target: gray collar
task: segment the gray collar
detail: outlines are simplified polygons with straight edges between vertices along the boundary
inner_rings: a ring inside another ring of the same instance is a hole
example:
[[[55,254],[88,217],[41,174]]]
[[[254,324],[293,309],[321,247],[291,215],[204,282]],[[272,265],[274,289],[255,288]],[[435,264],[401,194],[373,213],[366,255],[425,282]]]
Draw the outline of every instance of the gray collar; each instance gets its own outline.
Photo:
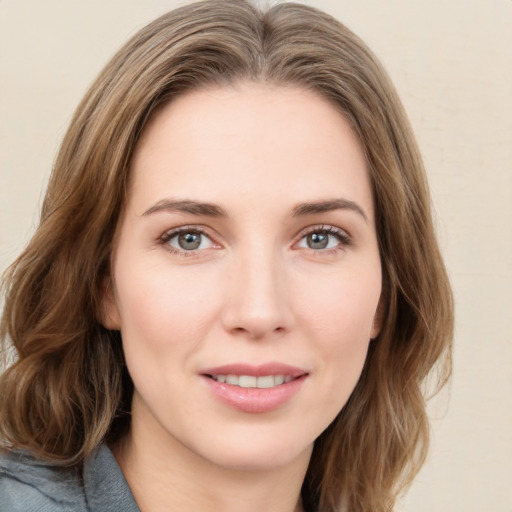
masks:
[[[111,450],[105,445],[101,445],[86,461],[84,465],[83,474],[85,498],[87,505],[88,511],[93,512],[121,511],[126,512],[140,512],[121,470]]]

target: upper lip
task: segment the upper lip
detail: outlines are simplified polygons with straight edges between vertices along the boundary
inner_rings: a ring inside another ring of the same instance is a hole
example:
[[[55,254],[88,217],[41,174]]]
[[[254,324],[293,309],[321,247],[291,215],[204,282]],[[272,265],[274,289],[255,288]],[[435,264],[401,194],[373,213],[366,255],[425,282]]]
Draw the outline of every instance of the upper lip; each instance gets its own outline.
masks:
[[[272,362],[258,365],[254,365],[243,363],[232,363],[206,369],[199,372],[203,375],[209,375],[213,376],[218,375],[245,375],[257,377],[271,375],[279,375],[288,376],[292,378],[297,378],[308,373],[307,371],[301,368],[278,362]]]

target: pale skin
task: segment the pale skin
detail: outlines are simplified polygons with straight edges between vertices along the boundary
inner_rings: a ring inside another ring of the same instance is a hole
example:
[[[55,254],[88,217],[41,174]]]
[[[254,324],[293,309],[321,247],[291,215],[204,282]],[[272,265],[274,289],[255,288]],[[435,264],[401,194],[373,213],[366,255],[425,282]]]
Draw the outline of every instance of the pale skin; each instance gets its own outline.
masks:
[[[315,440],[343,408],[360,375],[370,340],[380,333],[381,271],[370,179],[361,146],[344,116],[318,95],[296,88],[244,83],[235,86],[193,91],[174,100],[154,114],[136,148],[131,167],[131,182],[114,255],[112,280],[104,299],[104,326],[121,330],[127,363],[135,388],[130,433],[113,450],[141,511],[293,512],[302,510],[300,492]],[[288,399],[269,410],[248,412],[219,399],[211,390],[218,385],[205,369],[231,364],[262,365],[272,362],[301,369],[300,385]]]

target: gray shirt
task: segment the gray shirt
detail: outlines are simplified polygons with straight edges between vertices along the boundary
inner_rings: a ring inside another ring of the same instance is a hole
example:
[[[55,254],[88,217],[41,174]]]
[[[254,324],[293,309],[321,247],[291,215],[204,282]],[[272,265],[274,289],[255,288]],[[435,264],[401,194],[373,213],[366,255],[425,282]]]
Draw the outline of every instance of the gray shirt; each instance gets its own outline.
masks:
[[[62,469],[37,460],[22,452],[8,452],[0,455],[0,512],[7,512],[132,512],[140,512],[126,481],[110,449],[102,444],[83,465],[83,478],[81,472]]]

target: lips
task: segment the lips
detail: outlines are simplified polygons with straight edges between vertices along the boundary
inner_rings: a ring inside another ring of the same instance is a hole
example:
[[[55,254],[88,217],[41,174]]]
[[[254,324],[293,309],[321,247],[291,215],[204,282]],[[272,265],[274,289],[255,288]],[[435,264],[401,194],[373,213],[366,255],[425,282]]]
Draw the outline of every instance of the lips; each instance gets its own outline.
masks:
[[[255,366],[243,364],[231,364],[208,369],[200,373],[213,395],[224,405],[243,412],[258,413],[270,412],[282,406],[292,399],[294,395],[298,393],[309,373],[303,369],[280,363],[271,363]]]

